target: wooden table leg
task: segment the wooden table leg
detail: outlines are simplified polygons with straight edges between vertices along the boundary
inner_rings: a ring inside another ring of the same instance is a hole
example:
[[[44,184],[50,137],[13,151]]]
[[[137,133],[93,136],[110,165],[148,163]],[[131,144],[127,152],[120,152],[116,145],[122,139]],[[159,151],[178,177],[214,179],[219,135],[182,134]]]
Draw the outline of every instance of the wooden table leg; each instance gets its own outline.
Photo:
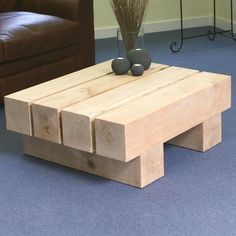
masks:
[[[220,143],[222,139],[222,133],[221,129],[222,124],[221,119],[221,113],[211,117],[195,127],[172,139],[167,142],[170,144],[195,150],[203,152]]]
[[[104,157],[89,153],[84,152],[74,149],[63,146],[63,145],[50,142],[28,136],[23,136],[24,144],[24,153],[33,156],[49,161],[73,168],[120,182],[131,185],[137,187],[142,188],[163,176],[164,172],[163,144],[159,144],[154,146],[149,150],[145,153],[134,159],[129,162],[123,162]]]

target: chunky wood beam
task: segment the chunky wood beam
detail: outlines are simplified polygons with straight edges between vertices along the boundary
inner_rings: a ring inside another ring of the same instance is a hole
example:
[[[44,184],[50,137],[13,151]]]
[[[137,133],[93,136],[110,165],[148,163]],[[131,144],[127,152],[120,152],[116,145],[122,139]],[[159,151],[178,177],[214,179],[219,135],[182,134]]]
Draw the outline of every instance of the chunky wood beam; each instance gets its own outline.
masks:
[[[32,112],[33,122],[34,136],[40,138],[50,141],[58,143],[62,143],[61,126],[61,110],[73,104],[78,103],[89,98],[105,92],[140,79],[139,77],[132,76],[131,74],[116,76],[114,74],[110,74],[100,78],[92,80],[61,92],[52,95],[42,99],[36,101],[32,103]],[[145,75],[151,74],[159,70],[162,66],[154,65],[151,69],[145,72]]]
[[[28,136],[24,136],[24,153],[28,155],[34,156],[42,159],[56,163],[69,167],[93,174],[106,178],[130,185],[140,188],[144,187],[163,176],[164,172],[163,145],[156,145],[149,149],[146,153],[142,154],[138,157],[128,163],[121,162],[107,158],[84,152],[81,152],[75,149],[69,148],[59,144],[53,143]]]
[[[161,89],[165,87],[178,82],[185,78],[194,74],[198,73],[198,71],[184,68],[174,67],[170,67],[164,69],[131,83],[127,84],[123,86],[109,91],[75,104],[62,110],[61,114],[62,118],[63,144],[70,147],[89,152],[95,152],[95,142],[94,123],[95,117],[109,110],[113,109],[147,94],[151,93],[156,90]]]
[[[7,129],[13,131],[28,135],[33,135],[31,109],[31,103],[37,100],[67,89],[89,81],[103,76],[111,73],[110,66],[111,61],[106,61],[106,62],[87,68],[80,70],[75,72],[47,82],[20,91],[9,95],[4,97],[5,103],[6,119]]]
[[[220,143],[222,139],[222,128],[221,113],[216,115],[205,120],[205,121],[191,129],[168,141],[169,144],[171,144],[182,147],[187,148],[198,151],[204,152],[216,145]]]
[[[96,150],[96,154],[122,161],[127,162],[133,159],[140,153],[142,153],[156,143],[163,143],[184,132],[201,123],[208,118],[226,110],[231,106],[231,81],[229,76],[221,75],[212,73],[202,72],[163,89],[132,101],[129,103],[107,112],[99,116],[95,120]]]

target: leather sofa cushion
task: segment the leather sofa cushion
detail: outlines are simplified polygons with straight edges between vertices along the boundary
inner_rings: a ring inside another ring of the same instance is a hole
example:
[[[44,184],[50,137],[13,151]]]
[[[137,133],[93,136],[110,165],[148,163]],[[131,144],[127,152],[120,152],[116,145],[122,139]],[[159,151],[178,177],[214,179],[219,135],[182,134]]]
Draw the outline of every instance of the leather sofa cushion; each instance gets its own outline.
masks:
[[[18,5],[18,1],[16,0],[0,0],[0,12],[4,12],[11,11],[16,9]]]
[[[19,3],[19,10],[23,11],[32,12],[42,13],[44,14],[58,16],[67,19],[74,20],[78,20],[78,16],[80,4],[83,1],[77,0],[20,0]],[[84,0],[84,2],[86,1],[88,0]],[[84,3],[87,4],[89,3]]]
[[[44,53],[36,56],[30,57],[1,64],[0,67],[0,79],[15,74],[19,73],[23,71],[29,70],[36,67],[45,65],[53,62],[58,61],[63,59],[80,53],[80,51],[79,44],[75,44],[68,47],[63,48],[55,50],[56,51]]]
[[[55,50],[59,48],[65,47],[79,42],[79,23],[74,22],[57,17],[46,15],[28,12],[8,12],[4,13],[0,13],[0,63],[4,63],[37,55]]]

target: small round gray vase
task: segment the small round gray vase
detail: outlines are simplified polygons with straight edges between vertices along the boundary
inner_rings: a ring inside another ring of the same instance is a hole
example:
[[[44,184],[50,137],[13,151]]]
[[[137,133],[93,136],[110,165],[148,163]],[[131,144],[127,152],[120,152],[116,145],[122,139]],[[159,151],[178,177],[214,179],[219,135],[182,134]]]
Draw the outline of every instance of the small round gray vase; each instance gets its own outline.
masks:
[[[130,67],[130,63],[128,59],[127,58],[119,57],[114,59],[113,59],[111,64],[112,70],[116,75],[123,75],[127,73],[129,71]]]
[[[144,71],[144,69],[143,65],[139,64],[133,64],[131,67],[131,72],[133,76],[139,76],[143,75]]]

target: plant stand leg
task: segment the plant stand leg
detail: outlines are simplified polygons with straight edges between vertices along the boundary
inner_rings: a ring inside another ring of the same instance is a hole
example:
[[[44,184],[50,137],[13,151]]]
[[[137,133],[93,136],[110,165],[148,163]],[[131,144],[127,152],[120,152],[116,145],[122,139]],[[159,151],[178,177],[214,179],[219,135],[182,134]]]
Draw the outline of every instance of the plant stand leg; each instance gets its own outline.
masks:
[[[183,7],[182,0],[180,0],[180,41],[178,46],[178,43],[176,41],[171,43],[170,48],[170,49],[173,53],[177,53],[178,52],[182,49],[183,45],[184,37],[183,19]]]

